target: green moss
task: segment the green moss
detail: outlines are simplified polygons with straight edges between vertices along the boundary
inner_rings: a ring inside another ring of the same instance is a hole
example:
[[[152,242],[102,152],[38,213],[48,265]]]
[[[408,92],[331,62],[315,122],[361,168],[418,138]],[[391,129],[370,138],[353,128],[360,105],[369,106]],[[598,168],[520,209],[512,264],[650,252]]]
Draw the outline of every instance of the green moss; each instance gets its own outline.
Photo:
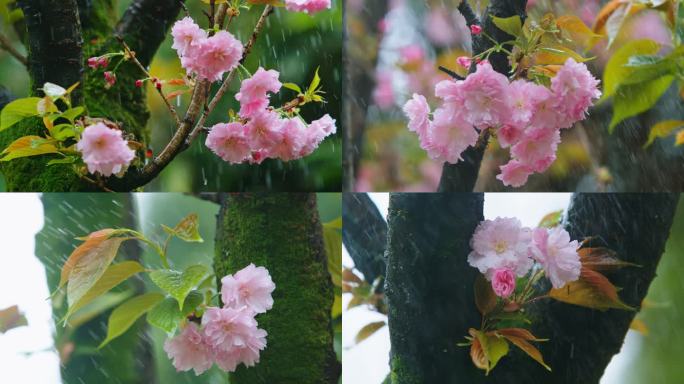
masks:
[[[398,356],[391,356],[391,370],[390,374],[391,380],[391,384],[421,384],[423,383],[411,368],[404,363]]]
[[[268,346],[261,354],[261,362],[254,367],[246,369],[242,366],[231,377],[231,384],[277,383],[288,384],[318,384],[329,383],[327,368],[333,342],[333,335],[330,323],[330,312],[333,300],[333,291],[326,265],[322,242],[322,229],[318,216],[314,194],[244,194],[231,197],[219,216],[214,267],[217,278],[233,273],[251,263],[268,268],[276,285],[273,309],[257,317],[260,327],[268,331]]]
[[[149,135],[145,127],[149,114],[145,101],[145,91],[133,85],[135,81],[143,76],[135,65],[129,62],[124,62],[116,69],[117,82],[111,89],[106,89],[102,70],[96,71],[86,67],[83,82],[78,90],[83,97],[83,103],[86,108],[88,116],[104,118],[119,123],[130,139],[146,144]],[[15,160],[0,164],[0,171],[5,176],[8,191],[90,191],[95,189],[93,185],[78,178],[70,165],[45,166],[47,162],[56,157],[48,155]],[[111,52],[119,51],[123,49],[111,35],[116,19],[116,0],[94,0],[86,11],[87,15],[83,17],[83,59]],[[0,133],[0,147],[4,148],[17,138],[27,135],[44,135],[45,128],[39,119],[29,119],[6,131]],[[110,70],[118,63],[118,58],[110,64]],[[67,88],[72,84],[58,84]]]

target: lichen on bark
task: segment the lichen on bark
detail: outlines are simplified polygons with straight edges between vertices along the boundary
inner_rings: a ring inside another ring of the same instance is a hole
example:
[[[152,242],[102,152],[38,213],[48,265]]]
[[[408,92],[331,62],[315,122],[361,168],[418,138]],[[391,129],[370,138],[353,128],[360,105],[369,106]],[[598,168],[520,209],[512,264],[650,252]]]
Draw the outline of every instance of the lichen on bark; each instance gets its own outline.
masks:
[[[258,325],[268,332],[268,345],[262,353],[260,362],[252,368],[241,367],[229,378],[232,384],[280,383],[287,384],[337,384],[339,369],[333,347],[333,332],[330,315],[334,297],[323,244],[322,228],[318,214],[315,194],[258,194],[233,194],[223,200],[217,223],[214,268],[219,285],[221,276],[234,273],[251,263],[268,269],[276,285],[273,309],[257,316]]]

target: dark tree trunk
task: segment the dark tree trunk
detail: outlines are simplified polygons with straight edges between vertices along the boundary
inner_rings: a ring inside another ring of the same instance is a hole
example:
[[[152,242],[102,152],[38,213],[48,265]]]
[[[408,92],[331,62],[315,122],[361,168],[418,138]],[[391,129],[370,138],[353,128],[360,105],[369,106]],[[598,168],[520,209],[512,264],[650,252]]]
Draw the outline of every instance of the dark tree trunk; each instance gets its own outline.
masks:
[[[385,275],[386,271],[385,249],[387,242],[387,224],[375,205],[366,193],[344,193],[343,198],[343,241],[356,268],[363,274],[366,281],[373,283],[377,278]]]
[[[393,384],[442,383],[452,383],[461,382],[463,375],[472,365],[466,352],[455,344],[461,341],[468,327],[479,325],[479,317],[473,301],[472,287],[478,272],[464,261],[470,251],[469,241],[477,225],[483,218],[482,214],[484,198],[482,194],[436,194],[391,194],[389,208],[387,258],[388,263],[385,289],[389,307],[389,323],[391,346],[391,376]]]
[[[57,296],[53,301],[53,318],[55,322],[55,345],[61,356],[61,376],[64,384],[91,383],[135,384],[142,382],[153,383],[155,370],[148,338],[141,337],[148,327],[142,319],[124,334],[99,351],[95,349],[106,336],[106,327],[109,311],[105,311],[76,328],[64,327],[58,322],[66,313],[67,308],[64,296]],[[36,255],[45,266],[49,290],[54,291],[58,285],[62,264],[79,243],[75,238],[103,228],[135,227],[135,209],[132,195],[128,194],[117,195],[43,194],[42,199],[44,210],[45,223],[43,229],[36,236]],[[140,261],[140,248],[136,242],[125,242],[119,257]],[[134,279],[113,290],[118,291],[129,289],[140,294],[144,289],[142,280]]]
[[[322,229],[318,213],[315,193],[305,194],[233,194],[223,199],[217,223],[214,269],[218,280],[225,275],[233,273],[252,263],[268,269],[276,285],[273,295],[274,307],[265,314],[258,315],[259,326],[268,332],[268,347],[262,352],[260,363],[250,369],[239,368],[230,378],[232,384],[280,383],[287,384],[336,384],[341,372],[333,347],[333,331],[331,323],[331,310],[334,298],[332,281],[327,269],[327,260],[323,244]]]
[[[463,160],[456,164],[444,163],[438,190],[442,192],[471,192],[475,186],[489,137],[486,135],[478,147],[469,147],[462,155]],[[524,22],[526,15],[527,0],[492,0],[482,16],[481,23],[484,32],[499,42],[511,40],[511,36],[497,28],[490,17],[495,16],[504,18],[519,15]],[[506,53],[495,53],[490,56],[489,61],[497,72],[508,75],[511,70]],[[473,54],[478,54],[492,47],[494,43],[482,35],[473,36]],[[474,23],[472,9],[464,6],[468,0],[463,0],[461,13],[467,18],[469,26]]]

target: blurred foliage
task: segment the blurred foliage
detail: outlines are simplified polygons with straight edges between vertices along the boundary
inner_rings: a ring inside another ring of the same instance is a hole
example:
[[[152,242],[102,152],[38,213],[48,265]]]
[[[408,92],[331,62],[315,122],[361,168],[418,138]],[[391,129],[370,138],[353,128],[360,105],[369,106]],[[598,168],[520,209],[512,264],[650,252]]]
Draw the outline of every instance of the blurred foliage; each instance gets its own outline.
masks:
[[[319,65],[326,104],[312,104],[303,108],[302,115],[308,122],[328,113],[337,120],[338,134],[327,139],[312,155],[300,160],[284,163],[278,160],[268,160],[259,166],[231,165],[224,162],[204,146],[205,135],[200,135],[190,148],[177,157],[165,171],[146,188],[150,190],[180,191],[254,190],[321,191],[339,191],[341,187],[341,122],[342,0],[333,0],[333,9],[311,16],[278,8],[269,18],[263,33],[259,37],[244,67],[253,73],[260,66],[280,71],[280,81],[307,85]],[[175,128],[171,117],[150,83],[146,82],[148,88],[147,97],[151,115],[148,125],[152,134],[151,148],[157,154],[168,141]],[[27,96],[29,80],[26,70],[20,63],[4,51],[0,49],[0,87],[6,87],[15,98]],[[151,65],[151,73],[162,79],[180,78],[182,74],[179,58],[171,48],[172,40],[169,34],[159,49]],[[242,41],[247,41],[264,6],[253,6],[233,21],[230,31]],[[239,89],[239,82],[235,80],[207,122],[207,127],[224,120],[229,108],[238,109],[239,105],[233,96]],[[202,11],[206,6],[200,0],[186,1],[191,15],[205,28],[207,23]],[[296,97],[295,92],[285,89],[272,98],[274,105],[284,103]],[[20,52],[26,53],[16,33],[3,24],[0,31],[9,37]],[[185,94],[172,102],[185,111],[190,96]],[[119,15],[123,14],[131,0],[118,1]],[[167,93],[177,87],[167,86]],[[214,83],[213,91],[219,86]]]

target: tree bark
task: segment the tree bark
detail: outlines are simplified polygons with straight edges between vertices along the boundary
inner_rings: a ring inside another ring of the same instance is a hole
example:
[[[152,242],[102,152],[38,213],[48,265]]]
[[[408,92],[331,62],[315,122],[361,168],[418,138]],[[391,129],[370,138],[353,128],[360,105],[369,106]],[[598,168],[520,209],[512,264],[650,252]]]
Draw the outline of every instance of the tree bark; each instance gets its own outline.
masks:
[[[230,378],[230,383],[237,384],[272,383],[295,384],[336,384],[341,372],[333,347],[333,330],[331,324],[331,310],[334,298],[332,281],[327,270],[327,260],[323,244],[322,229],[318,214],[315,194],[245,194],[231,194],[223,199],[217,222],[214,268],[218,285],[221,277],[238,271],[251,263],[268,269],[276,285],[273,308],[265,314],[258,315],[259,326],[268,332],[268,347],[262,352],[260,364],[247,369],[241,366]]]
[[[477,225],[482,219],[484,196],[480,194],[435,194],[392,194],[390,198],[387,255],[386,295],[389,308],[388,322],[390,331],[391,351],[390,363],[392,384],[443,383],[467,382],[460,379],[472,364],[467,354],[455,344],[462,340],[469,327],[479,325],[479,317],[473,301],[472,288],[478,272],[464,261],[470,251],[469,241]]]
[[[364,276],[365,280],[372,284],[379,277],[385,276],[386,270],[385,250],[387,242],[387,224],[377,208],[366,193],[345,193],[342,198],[343,204],[343,242],[356,267]]]
[[[471,192],[475,186],[483,156],[490,136],[486,135],[482,144],[476,147],[469,147],[462,155],[463,160],[456,164],[444,163],[438,190],[440,192]],[[481,23],[484,32],[499,42],[511,40],[511,36],[497,28],[490,17],[495,16],[504,18],[519,15],[524,22],[526,18],[526,10],[527,0],[492,0],[482,16]],[[489,61],[497,72],[508,75],[511,70],[506,53],[495,53],[490,56]],[[475,55],[490,48],[495,44],[482,35],[473,36],[473,51]],[[472,25],[474,20],[472,12],[469,7],[460,10],[468,20],[468,24]],[[466,4],[467,0],[463,0],[462,4]],[[474,70],[475,66],[470,69]]]
[[[392,383],[518,383],[522,382],[585,383],[598,383],[611,357],[619,351],[630,323],[637,312],[613,309],[603,312],[549,300],[541,301],[529,308],[528,314],[533,320],[531,331],[538,337],[551,339],[537,345],[553,371],[549,372],[514,347],[487,377],[471,363],[468,348],[457,347],[467,333],[467,328],[480,326],[480,317],[474,302],[473,284],[478,271],[467,264],[466,257],[470,250],[469,242],[475,227],[482,219],[482,195],[474,194],[406,194],[393,194],[390,200],[386,293],[389,303],[389,324],[392,347],[391,364]],[[592,245],[609,247],[621,260],[637,263],[642,267],[629,267],[606,275],[616,286],[621,287],[620,297],[626,304],[638,308],[646,294],[667,241],[679,194],[578,194],[573,197],[564,225],[574,240],[593,236]],[[540,289],[550,288],[546,282]]]
[[[63,327],[59,322],[66,313],[67,308],[65,298],[57,296],[53,301],[53,317],[55,321],[55,345],[61,356],[61,376],[64,384],[94,383],[136,384],[142,382],[154,382],[155,370],[149,343],[146,338],[140,336],[147,328],[145,321],[140,321],[124,334],[99,351],[95,349],[106,336],[106,327],[109,311],[105,311],[75,329]],[[45,266],[49,289],[52,293],[59,283],[61,266],[79,242],[73,239],[102,228],[127,227],[134,226],[134,211],[133,196],[129,194],[112,195],[50,194],[43,194],[41,198],[43,203],[45,222],[44,227],[36,236],[36,255]],[[122,247],[121,255],[131,260],[139,260],[140,248],[136,242],[125,242]],[[115,291],[131,290],[141,294],[144,288],[141,280],[133,279],[117,287]],[[74,349],[69,352],[71,345]]]

